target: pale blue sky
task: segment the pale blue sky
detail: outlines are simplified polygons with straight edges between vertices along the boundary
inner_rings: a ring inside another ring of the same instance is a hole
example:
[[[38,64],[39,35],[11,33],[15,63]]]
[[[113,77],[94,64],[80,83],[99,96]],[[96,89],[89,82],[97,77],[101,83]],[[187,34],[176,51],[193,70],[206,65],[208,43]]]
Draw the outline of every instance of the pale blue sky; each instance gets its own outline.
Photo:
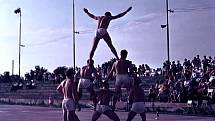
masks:
[[[21,57],[21,72],[22,74],[34,68],[35,65],[39,65],[44,67],[51,71],[59,66],[73,66],[72,30],[72,0],[0,0],[0,73],[7,71],[11,71],[11,66],[12,60],[15,60],[15,73],[18,73],[18,41],[19,17],[12,12],[17,8],[21,6],[22,14],[22,42],[26,47],[22,48]],[[80,31],[80,35],[76,35],[76,62],[78,66],[83,66],[88,58],[90,49],[92,45],[92,41],[96,27],[96,21],[88,17],[83,11],[84,7],[88,8],[90,12],[96,15],[102,15],[107,11],[111,11],[113,15],[115,15],[125,10],[130,6],[134,7],[127,15],[117,20],[112,21],[108,30],[118,53],[122,49],[127,49],[129,52],[128,58],[138,65],[144,63],[146,63],[153,67],[159,67],[166,58],[166,30],[160,28],[160,25],[166,23],[165,0],[75,0],[76,27],[76,31]],[[215,4],[214,0],[170,0],[170,8],[179,10],[169,16],[170,22],[170,52],[171,60],[182,60],[185,58],[192,59],[195,55],[200,54],[200,56],[207,55],[215,56],[214,40],[215,36]],[[95,64],[101,64],[114,56],[104,42],[101,40],[96,51],[94,56]]]

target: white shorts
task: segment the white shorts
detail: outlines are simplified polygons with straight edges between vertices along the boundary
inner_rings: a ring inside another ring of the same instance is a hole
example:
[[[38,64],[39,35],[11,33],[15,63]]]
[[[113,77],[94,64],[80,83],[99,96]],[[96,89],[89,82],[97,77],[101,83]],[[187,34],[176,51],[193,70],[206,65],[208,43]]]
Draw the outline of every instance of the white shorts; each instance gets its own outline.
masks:
[[[132,104],[131,111],[138,113],[144,113],[145,111],[145,103],[143,102],[135,102]]]
[[[73,99],[65,98],[67,99],[63,99],[62,103],[62,107],[63,111],[74,111],[76,107],[75,108],[75,103]]]
[[[95,36],[100,39],[103,38],[104,35],[107,34],[108,34],[107,29],[103,28],[99,28],[98,30],[97,28],[96,35]]]
[[[110,107],[111,106],[97,104],[96,111],[100,113],[104,113],[104,112],[112,110]]]
[[[86,89],[93,86],[93,82],[89,79],[80,78],[78,85],[78,89],[82,88]]]
[[[116,80],[115,84],[116,88],[122,88],[123,87],[129,89],[131,85],[131,78],[127,75],[129,74],[117,74],[116,76]]]

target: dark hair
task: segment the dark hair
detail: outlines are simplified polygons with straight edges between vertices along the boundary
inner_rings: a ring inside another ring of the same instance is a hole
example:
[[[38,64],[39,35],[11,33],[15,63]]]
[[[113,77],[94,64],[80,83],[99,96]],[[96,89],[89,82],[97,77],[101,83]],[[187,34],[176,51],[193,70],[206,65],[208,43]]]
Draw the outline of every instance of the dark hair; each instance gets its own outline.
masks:
[[[121,54],[120,52],[121,56],[121,57],[126,58],[128,54],[127,50],[121,50]]]
[[[94,60],[90,59],[88,59],[87,62],[88,65],[90,63],[94,64]]]
[[[74,69],[72,68],[68,68],[70,69],[67,69],[65,73],[68,78],[73,78],[73,77],[75,73]]]
[[[105,12],[105,16],[111,16],[111,13],[109,12]]]

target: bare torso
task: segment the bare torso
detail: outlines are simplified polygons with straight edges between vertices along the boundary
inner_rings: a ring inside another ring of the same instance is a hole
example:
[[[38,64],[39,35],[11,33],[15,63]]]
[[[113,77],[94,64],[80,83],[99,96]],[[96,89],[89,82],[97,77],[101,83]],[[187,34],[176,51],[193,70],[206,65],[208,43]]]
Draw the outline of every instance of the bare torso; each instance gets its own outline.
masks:
[[[145,97],[144,90],[139,86],[135,87],[134,86],[131,90],[131,95],[129,95],[133,98],[133,102],[144,102],[145,101]]]
[[[116,72],[116,74],[128,74],[128,69],[129,71],[130,64],[128,60],[118,59],[120,60],[118,60],[114,63],[114,67]]]
[[[76,85],[74,84],[73,80],[67,79],[66,79],[61,83],[62,89],[62,93],[63,91],[64,98],[68,98],[73,99],[73,92],[74,94],[73,89],[75,87],[72,87]]]
[[[107,29],[110,23],[111,19],[111,17],[105,16],[100,16],[102,17],[98,17],[98,24],[97,29],[102,28],[103,28]]]
[[[102,89],[98,92],[98,100],[101,105],[109,105],[110,99],[111,101],[112,93],[110,90]]]
[[[83,66],[85,67],[82,67],[80,76],[82,77],[80,78],[88,79],[92,80],[93,79],[92,74],[95,73],[96,73],[96,69],[93,67],[87,66]]]

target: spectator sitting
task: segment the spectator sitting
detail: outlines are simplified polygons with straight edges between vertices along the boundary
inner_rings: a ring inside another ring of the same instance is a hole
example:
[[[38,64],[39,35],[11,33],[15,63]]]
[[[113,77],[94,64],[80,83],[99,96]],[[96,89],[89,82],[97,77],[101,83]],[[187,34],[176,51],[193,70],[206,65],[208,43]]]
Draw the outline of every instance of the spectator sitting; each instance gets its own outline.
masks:
[[[26,83],[26,89],[35,89],[36,87],[36,82],[35,84],[34,80],[32,80]]]
[[[150,89],[149,90],[148,101],[151,101],[149,102],[153,101],[154,102],[157,95],[156,90],[154,85],[151,85]]]
[[[169,100],[170,91],[168,85],[164,84],[163,84],[159,90],[159,92],[158,97],[159,101],[164,102],[168,102]]]
[[[11,91],[17,91],[18,89],[22,89],[23,87],[23,83],[21,82],[14,82],[16,83],[12,84]]]

